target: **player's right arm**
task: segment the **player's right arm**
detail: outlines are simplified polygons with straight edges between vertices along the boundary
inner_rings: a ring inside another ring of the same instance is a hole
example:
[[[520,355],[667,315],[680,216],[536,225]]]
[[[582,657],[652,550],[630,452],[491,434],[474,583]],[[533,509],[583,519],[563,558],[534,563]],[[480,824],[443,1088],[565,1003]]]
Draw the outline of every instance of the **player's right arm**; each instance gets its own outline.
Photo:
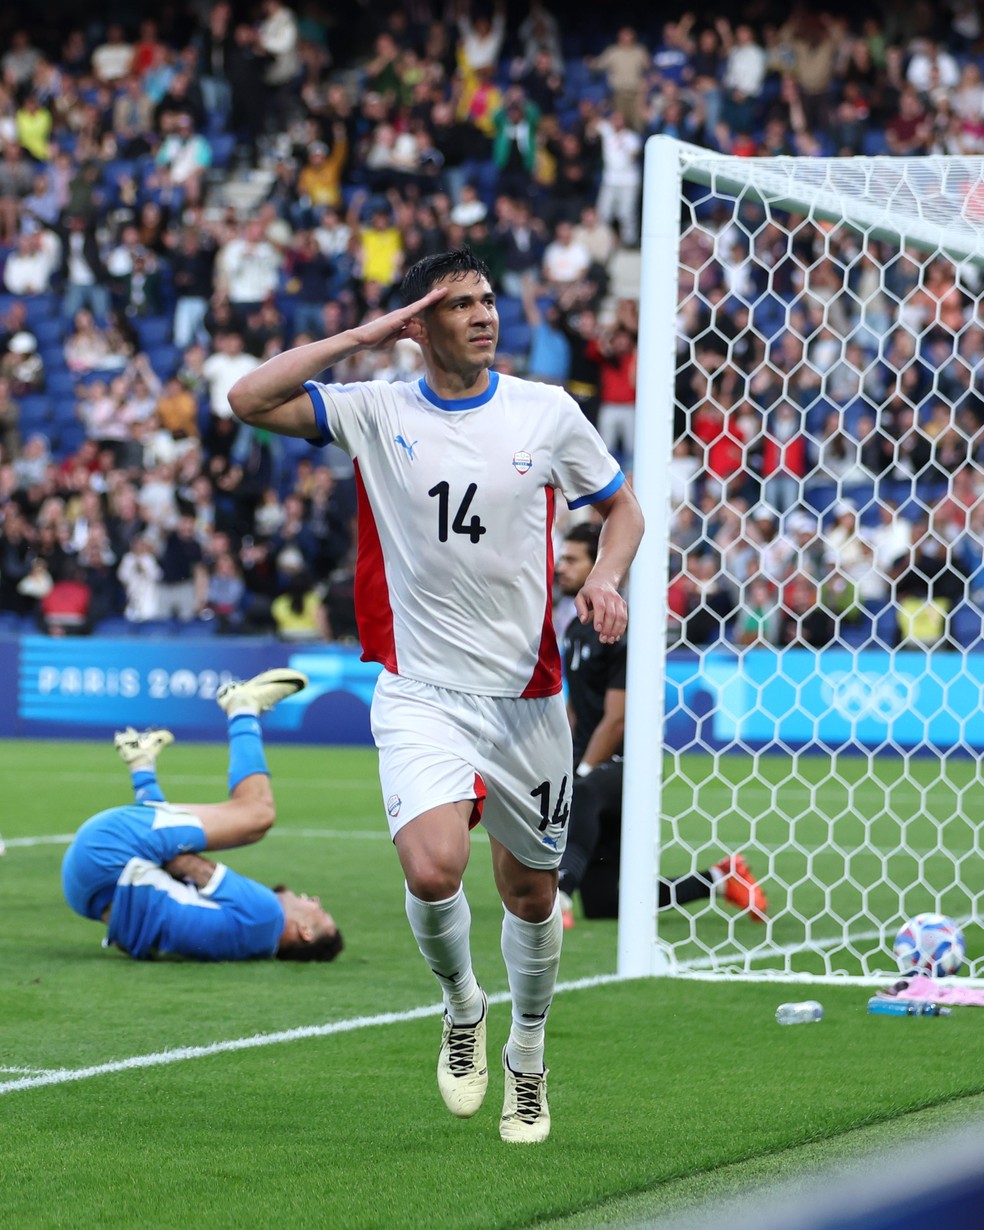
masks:
[[[213,861],[194,853],[183,853],[168,861],[163,864],[163,869],[175,879],[191,883],[200,888],[206,887],[215,872],[217,864]]]
[[[311,439],[318,435],[312,402],[302,385],[340,361],[366,349],[383,348],[410,334],[408,327],[416,316],[447,293],[447,287],[438,287],[416,302],[339,334],[294,348],[273,357],[239,379],[230,390],[229,403],[238,418],[253,426],[289,436]]]

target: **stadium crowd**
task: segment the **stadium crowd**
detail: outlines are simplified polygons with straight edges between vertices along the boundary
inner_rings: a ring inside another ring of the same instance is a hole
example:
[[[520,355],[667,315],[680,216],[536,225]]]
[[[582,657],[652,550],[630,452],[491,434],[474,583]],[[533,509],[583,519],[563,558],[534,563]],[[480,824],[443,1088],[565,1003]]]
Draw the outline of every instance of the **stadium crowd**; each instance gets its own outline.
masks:
[[[288,639],[351,639],[356,504],[351,466],[344,454],[257,432],[234,419],[226,395],[237,378],[280,349],[379,315],[395,305],[403,270],[420,256],[467,244],[491,267],[502,321],[498,366],[566,387],[626,467],[632,466],[638,311],[615,269],[638,246],[642,146],[656,132],[737,155],[984,152],[983,27],[976,2],[863,5],[849,17],[804,6],[738,5],[622,29],[595,13],[571,32],[540,2],[513,13],[500,3],[358,5],[342,20],[321,5],[178,4],[140,22],[38,24],[8,13],[0,38],[0,624],[62,634],[160,625],[226,633],[272,631]],[[684,641],[826,645],[834,636],[961,645],[979,638],[978,590],[984,587],[984,410],[973,377],[984,347],[969,280],[946,260],[893,262],[884,284],[848,235],[801,226],[791,247],[769,226],[728,235],[724,218],[689,231],[700,294],[684,293],[679,319],[671,609]],[[330,371],[334,381],[414,378],[421,366],[416,345],[402,341],[391,351],[359,355]],[[747,302],[765,288],[801,300],[795,327],[765,340],[747,329]],[[850,265],[854,295],[829,298]],[[810,267],[810,296],[795,278]]]

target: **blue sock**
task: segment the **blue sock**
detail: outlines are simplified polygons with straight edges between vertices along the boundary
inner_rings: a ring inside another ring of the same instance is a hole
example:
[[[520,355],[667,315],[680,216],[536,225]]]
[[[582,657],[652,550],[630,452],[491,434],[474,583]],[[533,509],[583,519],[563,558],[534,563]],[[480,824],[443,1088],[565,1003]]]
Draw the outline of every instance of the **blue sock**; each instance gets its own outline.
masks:
[[[131,770],[131,779],[134,792],[137,803],[165,801],[165,797],[158,782],[155,769],[151,768],[137,768]]]
[[[229,718],[228,724],[229,744],[229,764],[228,779],[230,793],[244,778],[257,773],[269,774],[264,752],[261,728],[257,717],[243,712]]]

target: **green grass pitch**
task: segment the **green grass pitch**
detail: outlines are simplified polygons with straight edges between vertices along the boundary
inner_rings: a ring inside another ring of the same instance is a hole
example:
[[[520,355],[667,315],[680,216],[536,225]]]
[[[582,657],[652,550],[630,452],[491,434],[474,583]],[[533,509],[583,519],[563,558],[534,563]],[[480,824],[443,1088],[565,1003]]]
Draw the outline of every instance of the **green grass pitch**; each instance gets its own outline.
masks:
[[[466,883],[472,908],[476,971],[490,994],[490,1097],[474,1120],[454,1121],[440,1102],[433,1073],[440,1030],[435,983],[421,960],[404,919],[402,878],[383,823],[372,751],[275,746],[268,749],[279,811],[277,828],[260,845],[226,856],[239,871],[322,895],[346,933],[347,951],[333,965],[136,963],[100,948],[101,928],[74,916],[60,899],[59,868],[66,836],[95,811],[130,799],[125,771],[107,744],[0,742],[1,831],[10,849],[0,863],[0,1081],[2,1225],[13,1228],[329,1226],[333,1229],[613,1224],[604,1213],[642,1193],[699,1196],[741,1173],[768,1178],[797,1148],[832,1149],[849,1134],[897,1122],[920,1107],[945,1109],[984,1091],[979,1042],[984,1012],[967,1008],[946,1021],[867,1017],[865,987],[821,987],[827,1017],[821,1024],[783,1029],[772,1020],[778,1001],[809,994],[806,988],[665,980],[615,983],[615,924],[581,922],[568,935],[547,1037],[553,1134],[542,1147],[507,1147],[498,1140],[498,1054],[509,1026],[505,976],[498,947],[501,909],[492,886],[487,842],[476,836]],[[177,744],[160,759],[161,783],[173,801],[213,801],[223,797],[225,748]]]

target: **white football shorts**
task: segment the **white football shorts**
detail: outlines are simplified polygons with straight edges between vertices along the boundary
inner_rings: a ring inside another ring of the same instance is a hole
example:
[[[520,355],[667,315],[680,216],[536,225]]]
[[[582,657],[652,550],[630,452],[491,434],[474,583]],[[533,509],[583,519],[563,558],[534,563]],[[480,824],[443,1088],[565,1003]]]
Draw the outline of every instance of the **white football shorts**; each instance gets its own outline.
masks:
[[[562,695],[529,699],[476,696],[404,678],[384,670],[378,678],[371,709],[372,732],[378,750],[380,779],[391,837],[418,815],[437,806],[469,799],[476,800],[472,823],[479,822],[523,864],[536,869],[556,869],[565,846],[572,788],[572,748],[570,728]]]

